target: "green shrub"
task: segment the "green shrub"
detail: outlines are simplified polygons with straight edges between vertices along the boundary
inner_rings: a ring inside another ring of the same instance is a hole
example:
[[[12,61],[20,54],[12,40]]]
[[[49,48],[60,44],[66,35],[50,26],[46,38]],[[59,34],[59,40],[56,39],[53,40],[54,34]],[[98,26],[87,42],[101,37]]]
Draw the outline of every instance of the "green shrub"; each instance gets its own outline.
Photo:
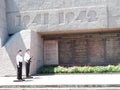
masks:
[[[115,65],[112,69],[112,72],[120,72],[120,65],[116,66]]]
[[[113,65],[110,65],[106,66],[82,66],[84,67],[78,66],[69,67],[59,66],[51,66],[43,67],[39,68],[37,72],[38,74],[43,73],[43,74],[56,73],[100,73],[115,72],[120,72],[120,65],[115,66]]]
[[[67,72],[70,73],[79,73],[79,69],[80,67],[75,66],[73,67],[69,67]]]
[[[60,66],[54,68],[54,73],[67,73],[67,68]]]

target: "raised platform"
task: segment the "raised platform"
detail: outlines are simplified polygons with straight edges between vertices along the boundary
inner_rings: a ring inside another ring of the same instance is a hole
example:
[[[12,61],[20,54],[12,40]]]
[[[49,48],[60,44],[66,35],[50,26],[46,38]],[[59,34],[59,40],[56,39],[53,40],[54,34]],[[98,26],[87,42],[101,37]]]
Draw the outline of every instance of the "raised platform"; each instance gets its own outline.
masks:
[[[12,81],[16,79],[16,77],[0,77],[0,90],[120,90],[120,74],[75,74],[71,75],[48,75],[34,76],[34,78],[30,79],[26,79],[25,81],[21,82],[14,82]]]

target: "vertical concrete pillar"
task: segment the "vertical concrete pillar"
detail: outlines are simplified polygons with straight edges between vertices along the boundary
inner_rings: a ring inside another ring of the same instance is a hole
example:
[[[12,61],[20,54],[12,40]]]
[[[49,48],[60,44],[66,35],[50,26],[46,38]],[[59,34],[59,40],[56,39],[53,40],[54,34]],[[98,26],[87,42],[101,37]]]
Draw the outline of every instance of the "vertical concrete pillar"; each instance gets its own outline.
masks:
[[[6,9],[5,0],[0,0],[0,47],[2,47],[6,41],[6,40],[8,36],[7,30],[6,19]]]
[[[43,40],[40,34],[36,32],[32,31],[31,32],[31,49],[30,47],[31,51],[31,56],[33,56],[31,66],[31,74],[37,73],[35,72],[37,71],[39,67],[43,66]]]

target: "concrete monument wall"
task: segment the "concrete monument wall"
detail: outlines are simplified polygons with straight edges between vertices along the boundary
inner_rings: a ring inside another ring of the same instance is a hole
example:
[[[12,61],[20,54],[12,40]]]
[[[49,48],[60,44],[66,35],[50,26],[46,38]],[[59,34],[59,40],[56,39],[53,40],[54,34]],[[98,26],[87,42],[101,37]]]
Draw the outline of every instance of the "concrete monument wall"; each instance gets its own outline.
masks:
[[[31,66],[31,74],[35,74],[39,67],[43,66],[43,40],[40,34],[33,31],[31,31],[31,40],[30,38],[31,42],[30,46],[31,52],[31,56],[33,56]]]
[[[8,0],[1,0],[0,3],[0,13],[1,11],[0,18],[0,47],[1,47],[0,50],[0,56],[1,60],[0,61],[1,61],[0,66],[0,76],[11,75],[16,75],[16,60],[15,58],[17,54],[17,52],[19,49],[23,50],[23,55],[24,57],[25,50],[29,48],[30,48],[32,52],[31,54],[33,57],[33,62],[31,64],[31,72],[29,73],[33,74],[36,73],[37,68],[41,66],[42,64],[43,66],[43,56],[42,52],[43,53],[42,49],[43,45],[42,40],[40,35],[33,31],[26,29],[22,28],[21,30],[17,31],[17,28],[16,30],[15,28],[16,32],[14,33],[9,33],[9,23],[14,24],[14,19],[10,21],[9,21],[7,16],[8,16],[8,11],[7,13],[6,11],[6,6],[8,6],[7,1]],[[23,74],[25,74],[25,67],[23,67]],[[12,5],[13,7],[14,5],[14,3],[10,0]],[[8,37],[8,34],[10,34],[13,36]],[[23,66],[25,65],[23,62]],[[6,12],[7,14],[6,16]]]
[[[107,28],[107,31],[109,31],[113,28],[118,28],[120,27],[120,23],[119,17],[120,13],[120,9],[119,4],[120,6],[120,1],[118,0],[58,0],[35,0],[37,1],[29,0],[24,0],[26,1],[20,0],[21,1],[15,0],[6,0],[7,6],[7,15],[8,29],[9,33],[15,33],[25,28],[30,28],[30,29],[35,31],[44,33],[45,32],[51,32],[53,31],[58,32],[65,31],[63,32],[73,31],[73,32],[77,30],[81,32],[101,31],[105,31]],[[32,4],[32,8],[31,6]]]
[[[48,50],[49,52],[49,49],[43,50],[44,45],[44,41],[41,35],[65,33],[90,32],[98,32],[111,31],[115,31],[120,29],[120,0],[1,0],[0,3],[0,48],[0,55],[1,61],[0,66],[0,75],[13,74],[11,75],[16,74],[15,65],[15,59],[16,53],[18,49],[22,49],[24,53],[26,48],[31,48],[32,53],[31,54],[33,57],[33,61],[31,65],[31,72],[32,74],[36,72],[37,68],[43,65],[44,64],[58,64],[59,62],[58,60],[54,60],[58,58],[54,58],[50,56],[51,60],[45,57],[46,61],[43,61],[44,57],[43,52]],[[117,58],[118,56],[119,50],[117,51],[115,55],[112,55],[114,54],[116,48],[113,44],[114,42],[118,48],[119,46],[119,35],[117,39],[118,40],[111,39],[107,41],[106,40],[106,45],[109,45],[105,48],[107,56],[106,54],[107,59],[111,60],[113,59],[118,60],[115,58],[117,54]],[[100,53],[102,52],[101,47],[102,49],[102,41],[98,42],[97,40],[94,40],[89,43],[92,50],[96,47],[97,47],[101,49],[96,53]],[[86,43],[87,42],[77,40],[77,44],[79,44],[77,48],[82,48],[87,49],[81,45]],[[57,43],[57,44],[62,43],[66,44],[66,41],[60,41],[54,40],[58,42]],[[96,57],[91,57],[91,60],[96,59]],[[57,45],[54,51],[58,50],[58,49]],[[95,47],[91,47],[95,42]],[[75,58],[83,58],[78,55],[79,56]],[[85,56],[83,60],[87,61]],[[83,54],[86,52],[78,52]],[[8,35],[13,35],[9,38]],[[60,45],[62,46],[60,47],[66,47],[64,46]],[[56,57],[60,57],[58,56],[56,54]],[[94,53],[90,55],[92,56]],[[61,61],[61,63],[65,63],[63,62]],[[55,43],[51,43],[54,44],[55,46]],[[62,54],[61,57],[63,56]]]
[[[35,74],[38,68],[43,65],[43,45],[42,41],[43,42],[40,35],[33,31],[29,30],[23,30],[19,32],[12,36],[0,50],[0,56],[1,60],[0,67],[0,76],[11,75],[16,75],[16,58],[17,52],[20,48],[22,50],[23,54],[24,57],[24,54],[26,50],[26,49],[30,48],[31,50],[31,56],[33,56],[31,66],[31,72],[29,73],[34,74]],[[23,76],[25,73],[25,64],[23,61]]]
[[[7,27],[6,18],[6,9],[5,0],[1,0],[0,3],[0,47],[2,47],[5,43],[8,37]]]
[[[17,51],[21,49],[23,51],[23,55],[24,57],[25,50],[28,48],[30,48],[31,38],[31,31],[29,30],[24,30],[22,31],[21,31],[12,36],[7,42],[4,47],[5,48],[8,55],[10,59],[9,59],[11,62],[12,65],[13,63],[14,69],[16,69],[16,59]],[[23,73],[25,73],[25,68],[23,67]],[[23,66],[25,65],[23,62]],[[13,71],[16,72],[16,70]]]

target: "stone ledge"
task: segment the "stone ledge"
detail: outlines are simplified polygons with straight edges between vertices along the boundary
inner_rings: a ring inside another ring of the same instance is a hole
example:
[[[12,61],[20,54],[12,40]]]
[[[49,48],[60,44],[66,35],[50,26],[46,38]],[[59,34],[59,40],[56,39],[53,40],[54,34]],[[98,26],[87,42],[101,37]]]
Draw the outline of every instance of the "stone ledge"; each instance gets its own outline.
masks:
[[[92,84],[80,85],[76,85],[72,84],[74,85],[2,85],[1,84],[0,89],[2,88],[6,89],[19,88],[27,89],[28,88],[53,88],[51,89],[56,88],[81,88],[79,89],[85,88],[83,89],[87,88],[85,89],[90,88],[94,88],[92,89],[97,88],[115,88],[113,89],[118,88],[120,89],[120,84]]]

